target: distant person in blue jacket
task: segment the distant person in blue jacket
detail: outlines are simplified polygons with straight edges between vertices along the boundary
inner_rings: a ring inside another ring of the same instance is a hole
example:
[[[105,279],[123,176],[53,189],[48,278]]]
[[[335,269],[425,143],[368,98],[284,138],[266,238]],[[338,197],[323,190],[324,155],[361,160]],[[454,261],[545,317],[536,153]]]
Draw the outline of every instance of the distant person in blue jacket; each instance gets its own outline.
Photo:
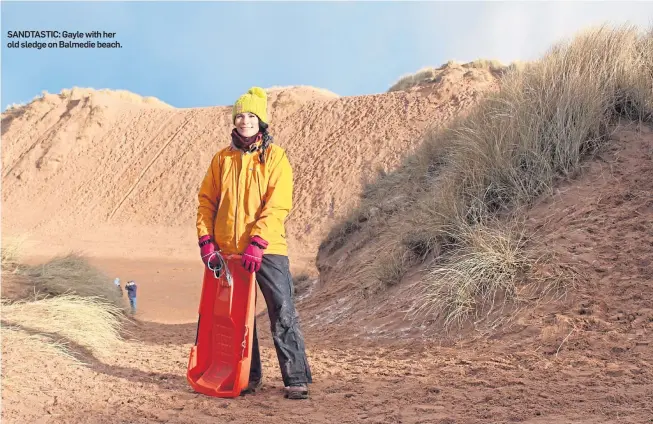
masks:
[[[136,303],[137,287],[136,283],[132,280],[131,280],[126,283],[125,288],[127,291],[128,296],[131,308],[131,313],[135,315],[136,309]]]

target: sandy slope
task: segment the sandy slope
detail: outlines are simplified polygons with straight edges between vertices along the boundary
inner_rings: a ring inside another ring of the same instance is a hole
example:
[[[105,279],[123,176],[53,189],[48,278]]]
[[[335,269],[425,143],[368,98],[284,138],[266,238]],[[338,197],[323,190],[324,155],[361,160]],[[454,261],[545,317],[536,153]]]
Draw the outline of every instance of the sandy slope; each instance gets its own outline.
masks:
[[[571,183],[558,187],[556,196],[543,198],[538,205],[528,212],[526,233],[538,243],[538,248],[559,256],[555,261],[556,266],[562,264],[571,272],[568,276],[583,277],[569,292],[577,296],[585,296],[592,305],[607,301],[618,302],[616,295],[626,293],[629,288],[635,287],[642,292],[638,295],[644,299],[638,316],[648,317],[649,312],[644,305],[649,302],[653,279],[650,265],[653,261],[653,232],[649,230],[653,221],[652,185],[653,131],[645,126],[637,128],[623,127],[612,136],[611,147],[614,151],[603,153],[598,160],[588,163],[583,175]],[[403,284],[367,298],[358,284],[353,284],[345,278],[327,278],[327,284],[317,284],[310,299],[306,300],[305,306],[315,312],[307,325],[319,328],[328,323],[331,330],[338,332],[338,327],[363,322],[356,333],[364,337],[393,337],[413,335],[428,338],[430,332],[439,332],[438,327],[421,327],[422,321],[414,322],[406,319],[416,299],[411,288],[419,279],[408,276]],[[355,247],[346,245],[324,260],[324,269],[343,263]],[[367,242],[354,253],[365,255],[375,247]],[[549,274],[555,270],[542,268],[541,273]],[[420,270],[415,270],[417,278]]]
[[[26,106],[3,114],[2,144],[3,186],[3,232],[9,234],[30,232],[33,242],[44,242],[50,252],[80,248],[92,256],[139,257],[176,257],[195,258],[197,254],[194,224],[198,186],[214,153],[229,142],[231,111],[230,106],[178,109],[153,101],[147,102],[133,95],[77,89],[63,95],[49,95]],[[295,206],[288,221],[292,257],[297,261],[312,260],[320,239],[334,218],[348,209],[360,191],[362,181],[373,176],[379,167],[391,170],[414,144],[428,125],[437,125],[470,106],[480,93],[497,85],[493,77],[478,79],[452,72],[451,80],[446,79],[428,89],[357,97],[340,97],[327,91],[305,87],[271,89],[269,102],[272,133],[277,143],[287,149],[295,174]],[[143,240],[156,240],[155,246]]]

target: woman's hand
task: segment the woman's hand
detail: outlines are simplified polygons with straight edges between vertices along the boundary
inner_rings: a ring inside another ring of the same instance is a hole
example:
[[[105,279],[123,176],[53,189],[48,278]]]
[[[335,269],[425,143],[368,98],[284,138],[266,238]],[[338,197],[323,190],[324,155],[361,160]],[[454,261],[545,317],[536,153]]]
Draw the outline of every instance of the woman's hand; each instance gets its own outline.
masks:
[[[217,258],[213,254],[214,252],[219,251],[219,247],[213,241],[209,235],[207,235],[200,238],[198,242],[201,252],[200,250],[202,260],[207,267],[211,268],[216,266],[217,262]],[[214,259],[211,262],[211,266],[209,267],[209,260]]]
[[[268,247],[268,243],[259,236],[254,236],[242,256],[242,263],[244,267],[247,271],[251,273],[259,271],[261,264],[263,256],[263,250]]]

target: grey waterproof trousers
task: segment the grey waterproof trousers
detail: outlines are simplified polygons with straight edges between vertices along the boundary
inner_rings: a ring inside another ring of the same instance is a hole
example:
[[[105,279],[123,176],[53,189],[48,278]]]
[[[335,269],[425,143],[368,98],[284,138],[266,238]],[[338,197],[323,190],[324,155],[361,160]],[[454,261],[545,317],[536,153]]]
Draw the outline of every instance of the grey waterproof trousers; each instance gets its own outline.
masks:
[[[271,331],[283,381],[285,386],[312,383],[312,377],[305,350],[304,338],[300,328],[297,312],[294,305],[294,287],[289,268],[289,260],[286,255],[264,254],[260,270],[256,274],[256,278],[266,303],[271,326]],[[251,367],[249,381],[255,381],[262,378],[262,368],[255,319],[254,326]]]

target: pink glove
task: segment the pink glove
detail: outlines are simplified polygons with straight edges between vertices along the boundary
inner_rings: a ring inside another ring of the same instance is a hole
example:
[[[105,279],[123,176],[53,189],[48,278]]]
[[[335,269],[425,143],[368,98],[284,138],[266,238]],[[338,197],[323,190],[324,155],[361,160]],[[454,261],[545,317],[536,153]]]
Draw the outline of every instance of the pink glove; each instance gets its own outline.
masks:
[[[218,263],[218,259],[213,253],[219,250],[218,246],[213,241],[209,235],[205,235],[199,239],[198,243],[200,247],[201,251],[201,256],[202,260],[207,267],[209,265],[209,261],[211,258],[211,267],[215,267]]]
[[[242,256],[242,263],[245,269],[250,273],[259,271],[262,260],[263,254],[263,250],[268,247],[268,242],[267,242],[258,236],[254,236]]]

